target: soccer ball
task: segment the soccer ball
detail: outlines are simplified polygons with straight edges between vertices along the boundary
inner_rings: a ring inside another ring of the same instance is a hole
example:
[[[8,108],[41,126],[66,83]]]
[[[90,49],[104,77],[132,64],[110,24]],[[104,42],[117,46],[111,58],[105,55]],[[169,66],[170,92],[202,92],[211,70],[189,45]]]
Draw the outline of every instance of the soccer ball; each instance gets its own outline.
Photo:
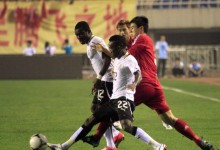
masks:
[[[47,148],[47,144],[48,140],[47,140],[46,136],[40,133],[35,133],[37,134],[32,135],[29,142],[31,150],[45,150]]]

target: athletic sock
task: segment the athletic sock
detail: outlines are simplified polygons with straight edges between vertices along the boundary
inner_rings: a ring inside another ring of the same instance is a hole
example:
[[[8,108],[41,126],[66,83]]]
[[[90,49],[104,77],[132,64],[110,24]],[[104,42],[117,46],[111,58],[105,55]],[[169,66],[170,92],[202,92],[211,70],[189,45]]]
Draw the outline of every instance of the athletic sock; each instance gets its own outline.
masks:
[[[186,122],[181,119],[177,119],[174,125],[174,128],[180,133],[189,139],[192,140],[197,144],[200,139],[201,138],[197,136],[187,124]]]
[[[113,126],[111,127],[112,129],[112,133],[113,137],[117,136],[120,132]]]
[[[93,136],[95,140],[100,140],[103,135],[105,132],[110,126],[109,122],[107,122],[103,121],[102,123],[101,121],[98,127],[94,136]]]
[[[114,147],[115,149],[115,144],[113,138],[112,129],[113,128],[109,127],[104,134],[105,140],[106,138],[107,146],[113,149]]]
[[[161,145],[161,144],[156,141],[149,135],[143,130],[141,128],[135,127],[133,129],[133,133],[132,134],[138,139],[139,139],[144,142],[150,145],[155,149]],[[135,131],[136,129],[136,133]]]
[[[63,143],[62,146],[63,149],[69,149],[71,145],[78,141],[79,140],[83,137],[85,137],[91,130],[91,128],[89,127],[87,127],[83,125],[84,126],[82,126],[75,132],[74,133],[70,138],[70,139]]]

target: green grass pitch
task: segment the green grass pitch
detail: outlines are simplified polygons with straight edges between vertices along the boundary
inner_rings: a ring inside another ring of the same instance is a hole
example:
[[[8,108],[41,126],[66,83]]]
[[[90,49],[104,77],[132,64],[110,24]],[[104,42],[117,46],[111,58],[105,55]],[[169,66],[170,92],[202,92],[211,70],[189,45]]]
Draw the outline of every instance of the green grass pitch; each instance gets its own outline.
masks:
[[[0,80],[0,150],[29,150],[29,139],[32,134],[39,132],[47,136],[49,142],[56,143],[64,142],[66,140],[71,136],[74,131],[78,129],[90,114],[90,106],[92,99],[91,90],[92,80]],[[167,101],[175,115],[185,120],[199,136],[204,136],[204,138],[211,142],[215,147],[220,148],[220,102],[216,102],[186,94],[176,92],[169,90],[164,90]],[[135,118],[134,124],[142,128],[158,141],[167,144],[169,150],[198,150],[199,148],[191,141],[181,135],[174,130],[166,130],[163,126],[157,114],[152,110],[143,105],[139,105],[136,109],[134,114]],[[220,99],[220,86],[209,85],[202,83],[196,83],[187,81],[161,80],[162,85],[169,87],[175,88],[213,98]],[[125,133],[125,141],[121,143],[118,150],[151,150],[151,147],[145,144],[131,136]],[[99,150],[105,146],[105,141],[103,137],[98,148],[92,148],[91,146],[80,141],[71,147],[71,149],[80,150]],[[94,127],[91,133],[95,132],[96,127]]]

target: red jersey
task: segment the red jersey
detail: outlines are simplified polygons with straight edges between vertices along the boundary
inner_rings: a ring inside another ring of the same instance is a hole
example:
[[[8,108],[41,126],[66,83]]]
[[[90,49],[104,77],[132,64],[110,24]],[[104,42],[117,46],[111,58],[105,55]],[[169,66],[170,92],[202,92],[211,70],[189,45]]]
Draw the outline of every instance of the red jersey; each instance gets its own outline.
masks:
[[[148,83],[152,85],[153,85],[154,88],[161,89],[161,86],[157,78],[157,73],[156,60],[154,52],[153,43],[152,39],[147,35],[145,34],[139,34],[134,40],[131,47],[128,51],[129,53],[135,57],[140,67],[141,72],[142,76],[142,80],[140,84]]]

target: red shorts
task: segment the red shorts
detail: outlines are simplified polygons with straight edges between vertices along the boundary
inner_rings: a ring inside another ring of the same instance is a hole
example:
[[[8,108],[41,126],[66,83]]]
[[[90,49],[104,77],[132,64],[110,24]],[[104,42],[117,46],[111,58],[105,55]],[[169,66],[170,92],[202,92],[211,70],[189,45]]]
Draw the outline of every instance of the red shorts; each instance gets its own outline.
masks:
[[[153,86],[153,85],[146,83],[142,84],[137,86],[135,95],[134,96],[134,102],[136,106],[140,105],[142,103],[146,105],[157,112],[159,114],[165,113],[166,112],[170,109],[167,103],[166,102],[164,94],[162,89],[158,89]]]

